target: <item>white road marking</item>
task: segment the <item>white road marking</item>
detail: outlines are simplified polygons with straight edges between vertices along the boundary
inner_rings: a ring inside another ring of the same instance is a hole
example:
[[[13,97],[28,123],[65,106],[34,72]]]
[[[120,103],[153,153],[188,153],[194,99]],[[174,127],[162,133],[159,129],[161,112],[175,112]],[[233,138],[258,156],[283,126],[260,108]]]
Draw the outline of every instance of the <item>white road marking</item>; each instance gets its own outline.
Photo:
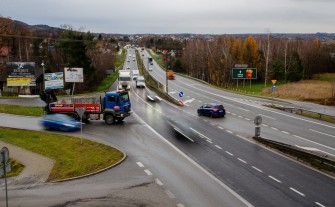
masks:
[[[213,126],[216,124],[214,123],[209,123]]]
[[[238,160],[246,164],[247,164],[247,162],[240,158],[237,158]]]
[[[267,127],[269,125],[263,124],[261,125]]]
[[[225,151],[228,155],[233,156],[235,156],[233,154],[227,151]]]
[[[233,134],[233,132],[228,130],[225,131],[231,134]]]
[[[157,184],[161,186],[164,184],[157,178],[155,179],[156,183]]]
[[[199,136],[208,140],[212,140],[211,139],[197,131],[192,128],[190,128],[193,132],[197,133]]]
[[[244,118],[242,116],[238,116],[240,118]]]
[[[177,204],[177,207],[186,207],[182,204]]]
[[[207,139],[206,141],[212,144],[213,142],[212,141]]]
[[[335,149],[325,145],[312,141],[305,138],[301,137],[297,135],[292,135],[295,137],[306,141],[310,142],[314,144],[316,144],[321,146],[335,151]]]
[[[232,112],[229,111],[225,111],[229,114]]]
[[[271,127],[271,129],[275,130],[279,130],[277,128],[273,127]]]
[[[168,197],[172,199],[176,197],[174,195],[171,191],[167,190],[165,191],[164,191],[168,196]]]
[[[214,146],[218,148],[218,149],[222,149],[220,146],[216,145]]]
[[[327,207],[318,202],[316,202],[314,203],[321,207]]]
[[[318,131],[317,130],[309,129],[311,131],[322,134],[327,136],[334,137],[335,139],[335,136],[333,135],[332,135]]]
[[[223,130],[224,128],[220,126],[218,126],[218,128]]]
[[[145,171],[147,175],[152,175],[152,174],[149,170],[145,169],[147,170],[143,170]]]
[[[261,114],[258,115],[271,119],[276,120],[275,118]]]
[[[269,175],[268,177],[272,179],[273,180],[274,180],[279,183],[283,183],[281,181],[277,179],[272,176]]]
[[[143,168],[145,166],[140,162],[136,162],[139,167]]]
[[[254,166],[251,167],[261,173],[264,172],[258,168]]]
[[[237,115],[233,113],[232,113],[233,116]]]
[[[245,120],[250,121],[252,119],[246,118],[245,119]]]
[[[305,197],[305,194],[302,193],[295,189],[291,187],[290,188],[291,190],[300,195],[304,197]]]
[[[290,134],[290,133],[285,131],[281,131],[281,132],[286,134]]]

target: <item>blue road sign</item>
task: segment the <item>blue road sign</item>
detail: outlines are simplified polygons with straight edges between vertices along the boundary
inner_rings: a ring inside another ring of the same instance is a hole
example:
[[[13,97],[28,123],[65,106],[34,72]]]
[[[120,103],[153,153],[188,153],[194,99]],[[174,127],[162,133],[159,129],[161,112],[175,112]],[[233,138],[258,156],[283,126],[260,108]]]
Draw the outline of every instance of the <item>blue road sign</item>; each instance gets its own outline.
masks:
[[[179,92],[179,97],[183,97],[184,93],[183,95],[183,92]]]

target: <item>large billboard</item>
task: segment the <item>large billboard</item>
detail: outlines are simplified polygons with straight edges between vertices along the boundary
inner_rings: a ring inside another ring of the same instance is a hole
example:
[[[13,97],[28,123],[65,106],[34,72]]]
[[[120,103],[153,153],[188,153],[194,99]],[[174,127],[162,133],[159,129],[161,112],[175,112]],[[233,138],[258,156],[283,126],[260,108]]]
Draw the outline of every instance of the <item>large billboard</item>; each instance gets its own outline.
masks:
[[[45,90],[50,89],[55,89],[64,88],[64,77],[63,72],[56,72],[54,73],[45,73],[44,78],[45,76],[45,81],[44,79],[45,85]]]
[[[233,68],[232,71],[232,79],[257,79],[257,69],[255,68]]]
[[[36,81],[35,77],[17,77],[13,78],[7,78],[7,86],[36,86]]]
[[[35,62],[7,62],[6,65],[6,69],[7,77],[9,78],[28,77],[35,78]]]
[[[65,82],[84,82],[83,72],[83,68],[64,68],[65,80]]]

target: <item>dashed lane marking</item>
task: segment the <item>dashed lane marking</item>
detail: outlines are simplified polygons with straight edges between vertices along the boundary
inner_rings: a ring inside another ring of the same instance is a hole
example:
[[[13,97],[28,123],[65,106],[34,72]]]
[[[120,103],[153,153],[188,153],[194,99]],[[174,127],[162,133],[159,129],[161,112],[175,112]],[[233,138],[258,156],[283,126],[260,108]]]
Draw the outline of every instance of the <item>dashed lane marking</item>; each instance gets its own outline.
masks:
[[[214,146],[218,148],[218,149],[222,149],[220,146],[216,145]]]
[[[305,197],[305,194],[304,194],[297,190],[291,187],[289,189],[302,196]]]
[[[316,202],[314,203],[321,207],[327,207],[318,202]]]
[[[140,162],[136,162],[139,167],[143,168],[145,166]]]
[[[168,197],[172,199],[176,197],[174,195],[171,191],[167,190],[165,191],[164,191],[168,196]]]
[[[280,131],[285,134],[289,134],[291,133],[284,131]]]
[[[277,128],[273,127],[271,127],[271,129],[275,130],[279,130]]]
[[[143,171],[148,175],[152,175],[152,173],[148,170],[147,169]]]
[[[233,154],[227,151],[225,151],[228,155],[233,156],[235,156]]]
[[[261,173],[263,173],[263,171],[258,168],[254,166],[252,166],[252,168]]]
[[[279,183],[283,183],[281,181],[274,177],[269,175],[268,177],[275,181]]]
[[[158,184],[160,186],[162,186],[164,184],[157,178],[155,180],[157,185]]]
[[[248,163],[244,160],[240,158],[237,158],[238,160],[245,164],[246,164]]]

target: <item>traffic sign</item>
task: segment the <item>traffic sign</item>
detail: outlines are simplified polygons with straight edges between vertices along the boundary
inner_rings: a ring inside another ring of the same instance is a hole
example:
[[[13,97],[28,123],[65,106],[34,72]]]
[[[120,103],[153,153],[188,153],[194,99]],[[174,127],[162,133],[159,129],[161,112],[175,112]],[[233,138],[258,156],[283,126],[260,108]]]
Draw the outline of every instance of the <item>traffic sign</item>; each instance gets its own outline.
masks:
[[[3,163],[7,163],[9,158],[9,151],[7,147],[3,147],[0,152],[1,153],[0,158],[0,165]]]
[[[272,86],[272,89],[275,89],[276,87],[276,85],[274,83]]]
[[[258,126],[261,124],[262,124],[262,117],[260,116],[256,116],[254,119],[254,124]]]
[[[183,97],[184,93],[183,95],[183,92],[179,92],[179,97]]]
[[[272,82],[272,84],[276,84],[277,80],[271,80]]]
[[[11,163],[8,163],[8,165],[7,163],[5,167],[3,166],[0,167],[0,176],[4,176],[5,174],[6,172],[6,174],[10,172],[11,172]]]
[[[233,68],[232,71],[232,79],[257,79],[257,69],[255,68]]]
[[[80,117],[81,119],[86,109],[86,107],[82,107],[84,108],[75,108],[75,110],[78,114]]]

